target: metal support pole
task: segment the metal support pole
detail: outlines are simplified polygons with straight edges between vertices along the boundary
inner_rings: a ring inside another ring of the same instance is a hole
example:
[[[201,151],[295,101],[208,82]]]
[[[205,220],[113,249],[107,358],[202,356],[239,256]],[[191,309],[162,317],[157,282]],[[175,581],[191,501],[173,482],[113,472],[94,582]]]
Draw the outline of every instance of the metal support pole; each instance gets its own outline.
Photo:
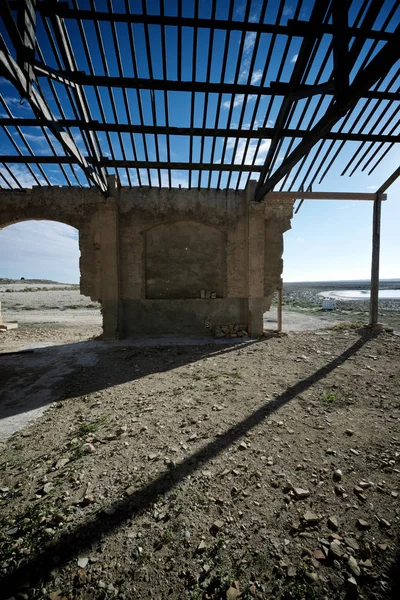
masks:
[[[283,287],[283,283],[282,278],[278,290],[278,300],[277,321],[277,330],[279,334],[282,330],[282,305]]]
[[[374,201],[373,214],[372,250],[371,280],[370,291],[370,326],[375,326],[378,322],[378,307],[379,285],[379,270],[380,248],[380,236],[381,214],[381,209],[382,197],[380,193],[377,193]]]

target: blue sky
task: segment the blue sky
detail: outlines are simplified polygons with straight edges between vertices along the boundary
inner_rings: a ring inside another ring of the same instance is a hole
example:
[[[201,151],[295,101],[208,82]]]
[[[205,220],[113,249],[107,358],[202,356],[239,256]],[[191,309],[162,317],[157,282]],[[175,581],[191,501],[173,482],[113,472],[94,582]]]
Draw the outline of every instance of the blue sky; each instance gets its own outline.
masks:
[[[285,235],[285,264],[284,279],[288,281],[368,278],[370,270],[372,203],[339,201],[335,202],[306,201],[292,223],[292,230]],[[77,233],[64,225],[42,222],[26,222],[0,230],[0,277],[38,277],[75,282],[79,281]],[[194,127],[237,127],[240,122],[243,129],[249,128],[253,115],[255,128],[274,125],[283,98],[276,96],[270,104],[267,96],[262,96],[256,111],[257,101],[255,96],[223,94],[220,113],[216,122],[217,94],[209,94],[207,112],[204,119],[205,93],[195,93]],[[230,38],[225,83],[233,82],[237,73],[239,84],[268,85],[275,79],[285,46],[286,36],[277,36],[267,77],[263,83],[262,74],[271,34],[262,34],[258,42],[254,32],[247,32],[244,39],[242,60],[238,63],[241,32],[233,31]],[[359,146],[353,141],[345,146],[322,182],[313,181],[313,190],[374,192],[398,166],[398,149],[393,147],[378,168],[368,175],[375,159],[361,172],[373,151],[368,152],[353,176],[349,177],[350,169],[341,177],[342,172]],[[381,275],[385,278],[399,277],[400,240],[396,226],[400,216],[400,183],[396,182],[388,192],[388,201],[383,205]],[[268,139],[263,140],[255,157],[256,142],[252,141],[246,149],[245,139],[229,138],[223,155],[223,141],[219,137],[212,155],[212,138],[205,138],[203,162],[226,163],[263,164],[270,144]],[[157,159],[154,135],[134,134],[135,149],[129,134],[103,133],[97,135],[104,156],[133,159],[135,151],[139,160],[145,160],[146,150],[150,160]],[[358,107],[345,126],[344,132],[358,119],[355,131],[372,131],[379,117],[386,111],[381,133],[400,133],[399,102],[388,107],[386,100],[378,104],[374,101],[359,101]],[[137,76],[148,79],[151,70],[155,79],[163,78],[161,29],[150,25],[151,66],[146,59],[144,26],[136,24],[133,28],[137,50]],[[31,173],[24,165],[9,165],[24,187],[44,182],[43,171],[52,184],[66,185],[66,176],[72,184],[87,185],[87,180],[78,167],[74,173],[70,166],[42,165],[43,173],[33,164]],[[95,74],[118,76],[118,65],[112,42],[110,23],[99,24],[107,54],[107,66],[102,63],[94,25],[89,23],[84,28],[92,50],[92,63]],[[190,127],[191,94],[187,92],[168,92],[168,125]],[[8,116],[7,108],[19,118],[34,116],[27,101],[21,102],[13,86],[0,77],[0,117]],[[92,86],[85,87],[93,119],[115,122],[110,94],[104,87],[96,94]],[[168,27],[165,32],[168,51],[165,66],[168,79],[177,80],[177,36],[175,27]],[[196,80],[205,81],[210,36],[208,31],[200,29],[197,48]],[[226,32],[216,30],[213,42],[210,82],[221,80],[221,65]],[[50,144],[39,127],[23,127],[24,134],[35,155],[51,155]],[[296,16],[306,20],[314,3],[309,0],[286,0],[280,23]],[[184,28],[182,41],[185,51],[181,63],[183,81],[192,79],[193,30]],[[10,136],[0,129],[0,154],[17,154],[12,138],[24,155],[29,153],[15,128],[9,127]],[[68,21],[68,33],[74,45],[78,68],[88,73],[90,69],[75,21]],[[120,45],[124,75],[130,77],[135,75],[129,52],[124,51],[129,41],[126,23],[116,25]],[[301,39],[293,37],[288,47],[280,81],[289,81],[296,62]],[[298,101],[290,126],[306,128],[320,97],[315,95],[302,119],[301,112],[308,100]],[[170,136],[171,160],[186,162],[189,157],[189,137]],[[138,175],[145,186],[149,183],[147,170],[120,169],[118,173],[122,184],[138,184]],[[57,62],[39,19],[38,36],[46,64],[58,69]],[[129,89],[126,93],[132,123],[141,124],[137,91]],[[144,124],[154,124],[150,92],[144,89],[140,94]],[[121,89],[113,89],[117,118],[122,123],[129,122]],[[155,91],[157,125],[166,125],[166,109],[163,92]],[[65,89],[60,84],[55,84],[66,118],[74,118],[73,109]],[[47,101],[57,117],[62,117],[46,78],[41,78],[41,85]],[[326,81],[332,70],[331,54],[319,81],[314,66],[309,73],[307,83]],[[244,188],[246,178],[234,173],[230,179],[224,172],[220,184]],[[188,171],[172,172],[172,185],[188,187]],[[284,189],[298,189],[302,178],[296,176],[296,167],[284,181]],[[249,21],[258,21],[260,12],[261,0],[250,0]],[[235,0],[233,19],[243,20],[247,3],[243,0]],[[158,135],[159,160],[167,161],[167,136]],[[216,18],[226,19],[230,3],[226,0],[218,0]],[[265,22],[275,22],[278,0],[270,0]],[[201,0],[199,17],[211,18],[211,0]],[[376,27],[380,26],[393,5],[393,0],[385,0]],[[72,128],[72,134],[82,153],[87,154],[79,129]],[[165,0],[165,14],[176,15],[176,0]],[[195,137],[193,147],[193,161],[200,161],[200,137]],[[302,173],[316,160],[316,145],[306,158]],[[148,0],[146,4],[149,13],[158,14],[159,0]],[[279,165],[290,141],[287,137],[278,153],[275,167]],[[193,2],[182,2],[184,16],[193,16]],[[349,23],[356,17],[361,0],[353,0]],[[316,119],[323,115],[331,99],[327,96],[321,103]],[[64,154],[57,140],[49,132],[49,138],[58,155]],[[393,69],[377,89],[386,89],[393,74]],[[97,10],[107,10],[106,0],[96,0]],[[167,171],[160,171],[161,185],[168,185]],[[219,178],[218,172],[212,172],[210,183],[215,188]],[[157,171],[150,170],[151,184],[158,185]],[[324,36],[321,47],[321,57],[326,50],[329,41]],[[132,12],[141,10],[140,3],[131,2]],[[203,172],[201,184],[208,185],[208,172]],[[113,10],[121,10],[124,4],[115,0]],[[367,42],[359,60],[366,54],[371,42]],[[81,8],[88,6],[88,0],[78,0]],[[333,155],[340,142],[335,142],[329,156]],[[398,80],[391,85],[390,90],[399,88]],[[198,173],[194,172],[193,184],[197,185]],[[0,174],[10,178],[0,165]],[[305,183],[306,187],[311,182],[312,171]],[[344,121],[333,127],[337,132]],[[295,139],[292,149],[300,142]],[[380,154],[388,147],[383,144]],[[379,43],[372,56],[380,49]]]

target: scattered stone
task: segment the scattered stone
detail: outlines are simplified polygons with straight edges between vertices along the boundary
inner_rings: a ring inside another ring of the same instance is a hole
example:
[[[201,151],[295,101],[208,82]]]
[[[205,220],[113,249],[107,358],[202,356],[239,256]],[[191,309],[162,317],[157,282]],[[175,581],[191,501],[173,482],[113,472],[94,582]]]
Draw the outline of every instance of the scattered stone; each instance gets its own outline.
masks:
[[[56,462],[55,467],[56,470],[63,468],[64,466],[70,462],[70,459],[68,458],[61,458]]]
[[[43,491],[45,494],[49,494],[52,489],[54,488],[54,484],[51,482],[47,482],[43,487]]]
[[[356,449],[350,448],[350,451],[353,455],[358,456],[359,456],[360,453]]]
[[[217,520],[212,524],[211,529],[211,531],[216,533],[222,529],[224,525],[223,521],[219,520]]]
[[[201,540],[201,541],[197,547],[197,549],[196,550],[198,554],[202,554],[206,552],[207,550],[207,546],[204,540]]]
[[[350,437],[354,435],[354,430],[350,429],[346,429],[345,434]]]
[[[351,572],[355,577],[359,577],[361,573],[361,570],[356,560],[353,556],[350,556],[348,560],[348,567]]]
[[[359,544],[357,542],[354,538],[349,538],[345,537],[344,540],[344,541],[347,546],[355,551],[358,551],[360,548]]]
[[[372,482],[364,481],[366,480],[361,480],[358,485],[359,488],[363,489],[367,489],[373,486]]]
[[[329,576],[332,586],[336,589],[340,589],[343,585],[344,581],[340,576],[335,573],[331,573]]]
[[[151,461],[156,461],[159,457],[160,456],[156,453],[150,453],[148,456],[148,460]]]
[[[332,476],[334,481],[337,482],[341,481],[343,476],[343,474],[341,470],[340,469],[336,469],[333,473]]]
[[[345,552],[339,541],[335,540],[330,544],[329,550],[330,548],[330,553],[336,558],[341,558]]]
[[[227,589],[226,594],[226,600],[236,600],[240,595],[240,591],[236,588],[231,586]]]
[[[238,447],[241,450],[246,450],[248,448],[248,444],[247,446],[246,442],[242,441],[242,443],[241,441]]]
[[[329,528],[334,531],[337,531],[339,527],[338,522],[336,517],[332,516],[330,518],[329,516],[327,523]]]
[[[379,524],[381,527],[389,529],[391,527],[391,523],[385,519],[383,518],[379,518]]]
[[[309,511],[307,511],[302,518],[304,523],[307,525],[314,525],[319,523],[320,519],[317,515]]]
[[[388,546],[388,544],[384,543],[379,543],[378,542],[377,547],[380,551],[384,551],[383,552],[387,550]]]
[[[317,573],[309,571],[306,571],[305,576],[310,583],[314,583],[318,580],[318,576]]]
[[[371,524],[368,522],[362,519],[358,519],[356,523],[357,527],[362,530],[367,530],[371,528]]]
[[[87,564],[88,566],[89,559],[86,557],[79,557],[77,561],[78,567],[80,567],[82,569],[86,568]]]
[[[95,446],[91,443],[84,443],[82,447],[82,451],[86,454],[90,454],[95,452]]]
[[[348,592],[350,598],[357,598],[358,596],[358,588],[357,581],[353,578],[355,577],[349,577],[348,582],[347,580]]]
[[[319,561],[323,561],[326,560],[326,556],[322,550],[318,549],[317,549],[312,552],[312,557]]]
[[[360,560],[359,563],[360,566],[367,569],[371,569],[373,567],[371,559],[367,558],[369,559],[364,560]]]
[[[292,566],[291,566],[288,568],[287,575],[289,578],[293,578],[296,577],[297,571],[295,570],[297,569]]]
[[[295,496],[298,500],[307,498],[310,494],[311,493],[307,490],[300,488],[294,488],[293,491]]]

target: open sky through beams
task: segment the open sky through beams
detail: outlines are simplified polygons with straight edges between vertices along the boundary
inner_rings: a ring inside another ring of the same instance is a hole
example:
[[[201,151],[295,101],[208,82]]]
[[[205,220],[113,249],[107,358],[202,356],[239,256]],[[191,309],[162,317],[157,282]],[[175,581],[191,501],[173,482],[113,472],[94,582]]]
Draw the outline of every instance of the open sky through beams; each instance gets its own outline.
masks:
[[[121,60],[120,65],[112,42],[113,32],[109,22],[99,22],[100,38],[93,22],[84,21],[81,30],[75,20],[66,20],[68,33],[74,48],[78,71],[118,77],[121,68],[125,77],[134,77],[188,81],[192,80],[269,86],[273,81],[288,82],[295,66],[302,38],[271,34],[216,30],[198,29],[196,41],[193,28],[182,28],[182,59],[178,59],[178,33],[176,27],[136,24],[132,26],[136,52],[136,65],[132,61],[127,23],[115,24]],[[244,129],[274,126],[283,96],[227,94],[176,91],[119,89],[86,85],[84,89],[93,119],[107,123],[126,123],[180,127]],[[292,221],[293,229],[285,235],[285,279],[289,281],[368,278],[370,269],[372,204],[357,202],[322,202],[308,201]],[[328,165],[342,145],[340,141],[325,141],[315,145],[301,164],[301,171],[296,166],[275,189],[299,189],[301,183],[306,189],[311,182],[315,191],[375,191],[399,165],[398,148],[388,143],[363,145],[359,142],[346,142],[325,175],[322,157]],[[229,139],[194,136],[191,148],[189,136],[116,133],[96,132],[103,157],[129,160],[187,162],[190,154],[193,163],[263,165],[271,140]],[[61,224],[24,223],[0,231],[0,276],[28,277],[32,269],[40,277],[72,281],[78,281],[78,252],[73,232]],[[400,101],[361,99],[349,117],[343,119],[332,129],[336,132],[374,132],[395,135],[400,133]],[[383,204],[381,277],[400,277],[400,242],[396,226],[400,215],[400,186],[397,182],[388,190],[388,201]],[[39,127],[22,127],[27,147],[16,127],[0,128],[0,155],[51,155],[53,150],[61,157],[65,154],[57,140]],[[10,171],[24,187],[46,183],[45,176],[52,185],[89,185],[81,169],[51,164],[23,166],[8,164]],[[239,21],[259,22],[263,3],[259,1],[200,0],[198,17],[210,20],[215,5],[215,19],[226,19],[232,6],[232,19]],[[166,170],[118,168],[117,173],[122,185],[189,186],[189,172],[184,169],[171,171],[171,181]],[[262,22],[286,24],[289,19],[308,19],[314,5],[314,0],[270,0]],[[297,102],[291,115],[290,127],[306,129],[323,116],[333,97],[317,95]],[[194,172],[191,185],[244,189],[248,178],[257,179],[258,173]],[[0,79],[0,119],[12,116],[23,119],[34,116],[27,101],[21,101],[14,87],[4,79]],[[323,36],[314,60],[303,83],[326,82],[332,71],[332,54],[328,52],[331,36]],[[47,78],[41,76],[40,83],[46,100],[57,118],[75,119],[71,97],[64,86],[53,82],[62,106],[62,113]],[[374,28],[393,31],[400,19],[400,10],[395,0],[384,0]],[[43,22],[39,18],[37,33],[41,54],[36,57],[55,69],[61,69]],[[363,61],[372,59],[384,44],[369,40],[364,45],[350,75],[350,82]],[[382,91],[400,90],[396,64],[375,89]],[[284,138],[275,157],[275,168],[279,165],[288,149],[294,150],[301,138]],[[353,0],[349,15],[350,26],[360,19],[363,1]],[[83,155],[87,150],[80,129],[72,127],[70,131]],[[164,0],[165,16],[175,16],[179,8],[176,0]],[[148,14],[160,14],[160,0],[148,0],[145,5]],[[185,0],[182,4],[182,16],[193,17],[195,2]],[[70,0],[70,7],[91,8],[91,0]],[[130,1],[131,13],[142,13],[144,4],[140,1]],[[110,10],[108,0],[97,0],[94,7],[100,11]],[[125,12],[125,0],[113,0],[114,12]],[[72,270],[58,260],[63,252],[74,264]],[[15,188],[10,173],[0,166],[0,175]],[[151,61],[147,59],[145,49],[147,32],[150,40]],[[88,57],[82,42],[82,30],[91,49]],[[38,248],[38,231],[42,231],[43,249]],[[106,63],[101,59],[100,43],[105,47]],[[268,70],[264,72],[268,52],[271,58]],[[375,163],[383,154],[386,158],[374,169]],[[222,67],[224,52],[227,56],[226,69]],[[0,30],[9,44],[5,29],[0,25]],[[209,74],[207,68],[210,52],[212,57]],[[108,174],[117,170],[108,166]],[[168,52],[162,52],[165,42]]]

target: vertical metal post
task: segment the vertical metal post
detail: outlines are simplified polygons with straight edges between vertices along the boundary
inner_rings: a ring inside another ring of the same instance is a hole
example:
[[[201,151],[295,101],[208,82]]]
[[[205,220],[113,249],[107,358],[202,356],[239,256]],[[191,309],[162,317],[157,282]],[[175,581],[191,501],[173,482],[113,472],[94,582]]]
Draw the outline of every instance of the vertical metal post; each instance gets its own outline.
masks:
[[[281,279],[280,285],[278,289],[278,300],[277,321],[277,331],[280,333],[282,330],[282,306],[283,286],[283,280]]]
[[[379,285],[379,270],[380,248],[380,236],[381,214],[382,195],[378,192],[374,201],[373,214],[372,248],[371,282],[370,289],[370,320],[369,322],[371,326],[375,326],[378,322],[378,307]]]

